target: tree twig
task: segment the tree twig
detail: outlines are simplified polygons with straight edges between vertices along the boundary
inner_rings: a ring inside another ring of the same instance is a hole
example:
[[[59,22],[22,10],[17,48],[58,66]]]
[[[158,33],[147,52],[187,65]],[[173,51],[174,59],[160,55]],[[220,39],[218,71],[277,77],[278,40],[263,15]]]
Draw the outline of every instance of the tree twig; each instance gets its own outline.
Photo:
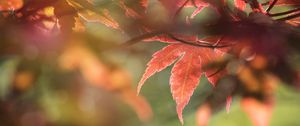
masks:
[[[271,11],[274,6],[277,2],[279,0],[273,0],[271,4],[270,3],[270,7],[269,5],[268,8],[266,10],[267,13]]]
[[[268,15],[273,17],[277,16],[281,16],[292,13],[299,11],[300,11],[300,8],[296,8],[288,11],[271,14],[268,14]]]
[[[155,36],[163,34],[165,32],[159,31],[154,31],[156,32],[152,32],[140,35],[136,37],[134,37],[127,41],[122,44],[121,43],[121,47],[125,47],[130,46],[139,42],[145,39],[155,37]]]
[[[198,47],[210,48],[214,49],[215,48],[224,48],[232,46],[234,44],[222,45],[212,45],[207,43],[203,44],[199,44],[192,42],[191,42],[178,38],[171,34],[167,34],[170,38],[179,42],[190,45]]]
[[[281,18],[277,19],[277,21],[284,21],[292,19],[299,17],[300,17],[300,13],[296,13],[296,14],[291,15]]]

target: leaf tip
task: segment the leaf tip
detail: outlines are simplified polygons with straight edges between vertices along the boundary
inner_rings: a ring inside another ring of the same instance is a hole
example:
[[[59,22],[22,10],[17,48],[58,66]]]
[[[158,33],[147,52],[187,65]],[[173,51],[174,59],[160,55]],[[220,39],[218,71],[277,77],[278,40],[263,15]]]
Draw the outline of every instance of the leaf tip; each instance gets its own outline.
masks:
[[[137,88],[137,97],[139,95],[142,87],[144,83],[144,82],[145,81],[141,80],[138,85]]]
[[[184,125],[183,114],[182,116],[183,108],[182,107],[178,107],[177,105],[177,114],[180,122],[182,126]]]

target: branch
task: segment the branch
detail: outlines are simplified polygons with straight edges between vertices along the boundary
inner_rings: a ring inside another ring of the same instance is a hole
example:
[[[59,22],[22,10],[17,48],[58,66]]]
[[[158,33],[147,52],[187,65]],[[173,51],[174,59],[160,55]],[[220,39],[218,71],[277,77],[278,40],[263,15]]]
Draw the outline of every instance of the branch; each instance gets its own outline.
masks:
[[[295,13],[297,14],[289,15],[289,16],[277,19],[277,21],[284,21],[296,18],[300,16],[300,13]]]
[[[198,47],[210,48],[214,49],[215,48],[222,48],[229,47],[235,44],[221,45],[212,45],[207,43],[199,44],[192,42],[191,42],[178,38],[171,34],[167,34],[170,38],[179,42],[190,45]]]
[[[271,4],[270,3],[270,1],[268,1],[264,3],[261,4],[264,6]]]
[[[271,14],[268,14],[268,15],[273,17],[277,16],[281,16],[285,15],[299,11],[300,11],[300,8],[296,8],[288,11]]]
[[[270,5],[266,10],[267,13],[271,11],[271,10],[277,2],[279,0],[273,0],[271,4]]]
[[[136,37],[132,38],[131,39],[127,41],[122,44],[121,43],[121,47],[125,47],[130,46],[139,42],[145,39],[155,37],[155,36],[163,34],[165,32],[159,31],[155,31],[157,32],[152,32],[140,35]]]
[[[262,6],[258,1],[259,0],[252,0],[250,1],[248,0],[248,2],[252,10],[252,11],[257,12],[264,13]]]

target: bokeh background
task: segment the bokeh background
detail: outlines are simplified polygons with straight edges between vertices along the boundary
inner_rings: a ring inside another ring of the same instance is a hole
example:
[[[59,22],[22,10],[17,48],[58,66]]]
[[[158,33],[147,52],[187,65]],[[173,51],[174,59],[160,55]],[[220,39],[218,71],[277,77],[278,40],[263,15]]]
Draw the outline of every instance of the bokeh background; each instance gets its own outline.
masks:
[[[153,42],[143,42],[127,47],[117,47],[131,37],[122,31],[108,27],[101,22],[101,16],[88,12],[82,12],[82,16],[78,19],[80,24],[76,26],[77,33],[72,34],[68,37],[62,38],[59,31],[56,22],[42,22],[53,29],[45,31],[46,37],[42,33],[30,30],[28,28],[36,29],[35,25],[24,24],[17,21],[7,21],[4,15],[8,12],[1,12],[0,59],[0,126],[179,126],[181,125],[177,117],[176,106],[172,98],[169,86],[169,77],[172,66],[150,78],[145,84],[139,96],[136,96],[136,86],[144,71],[147,63],[151,58],[152,54],[166,45],[165,43]],[[271,122],[271,126],[300,126],[299,115],[300,117],[300,93],[294,88],[283,85],[279,85],[275,92],[276,102],[272,116]],[[234,97],[230,112],[228,114],[224,108],[213,115],[210,121],[210,126],[251,126],[252,124],[239,105],[240,97]],[[209,83],[206,78],[201,78],[200,86],[196,90],[184,112],[185,126],[196,126],[195,115],[198,108],[212,92],[212,87]],[[113,5],[107,5],[111,9],[115,9],[111,14],[118,18],[125,24],[135,24],[122,18],[126,15],[120,13],[118,9]],[[208,8],[196,17],[196,21],[206,21],[210,19],[211,10]],[[154,1],[149,6],[151,13],[161,12],[161,8],[154,6],[157,3]],[[45,9],[44,13],[54,16],[51,7]],[[161,22],[159,16],[164,16],[159,14],[155,18],[156,22]],[[190,14],[193,10],[185,9],[184,13]],[[100,4],[103,0],[93,1]],[[275,11],[283,10],[286,8],[279,8]]]

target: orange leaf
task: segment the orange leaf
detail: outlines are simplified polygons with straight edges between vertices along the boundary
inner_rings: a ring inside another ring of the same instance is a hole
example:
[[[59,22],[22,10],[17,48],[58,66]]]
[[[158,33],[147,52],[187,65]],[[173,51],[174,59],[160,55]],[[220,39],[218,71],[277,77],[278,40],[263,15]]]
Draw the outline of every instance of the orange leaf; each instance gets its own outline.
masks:
[[[106,66],[89,50],[83,46],[81,45],[74,45],[71,47],[67,48],[60,58],[60,64],[62,68],[70,70],[79,69],[85,79],[91,84],[93,84],[99,86],[104,87],[109,83],[108,76],[109,72]],[[84,60],[81,59],[84,58]]]
[[[173,45],[168,45],[168,46],[159,51],[154,54],[153,53],[153,57],[151,60],[147,65],[148,66],[142,78],[139,83],[138,88],[138,93],[140,92],[141,88],[146,80],[153,75],[158,72],[159,72],[164,69],[168,66],[175,62],[176,59],[181,55],[182,55],[182,52],[179,51],[180,44],[171,44]]]
[[[208,126],[208,122],[210,117],[211,117],[211,112],[212,114],[210,106],[207,104],[205,104],[200,107],[198,109],[196,113],[196,118],[197,126]]]
[[[131,88],[131,78],[129,74],[125,70],[118,68],[113,70],[109,70],[107,66],[100,61],[92,52],[85,47],[81,45],[72,45],[71,47],[67,48],[60,58],[60,64],[63,68],[72,70],[79,69],[82,75],[86,80],[90,84],[92,84],[107,91],[113,92],[119,96],[125,103],[129,104],[132,109],[134,109],[138,116],[142,121],[148,121],[152,116],[152,111],[149,105],[145,99],[141,96],[136,96],[135,92]]]
[[[241,104],[244,110],[248,115],[250,119],[253,123],[256,126],[269,126],[269,124],[272,112],[272,105],[271,105],[267,103],[263,103],[253,98],[244,98],[241,102]]]
[[[16,10],[20,9],[23,5],[23,0],[1,0],[0,3],[0,11],[15,10]]]
[[[177,107],[177,112],[181,123],[183,124],[183,121],[182,112],[184,108],[188,103],[195,89],[199,83],[199,80],[201,76],[202,71],[201,70],[201,63],[199,59],[199,55],[190,52],[186,54],[174,65],[170,79],[171,91],[173,95],[173,99],[176,101]]]

